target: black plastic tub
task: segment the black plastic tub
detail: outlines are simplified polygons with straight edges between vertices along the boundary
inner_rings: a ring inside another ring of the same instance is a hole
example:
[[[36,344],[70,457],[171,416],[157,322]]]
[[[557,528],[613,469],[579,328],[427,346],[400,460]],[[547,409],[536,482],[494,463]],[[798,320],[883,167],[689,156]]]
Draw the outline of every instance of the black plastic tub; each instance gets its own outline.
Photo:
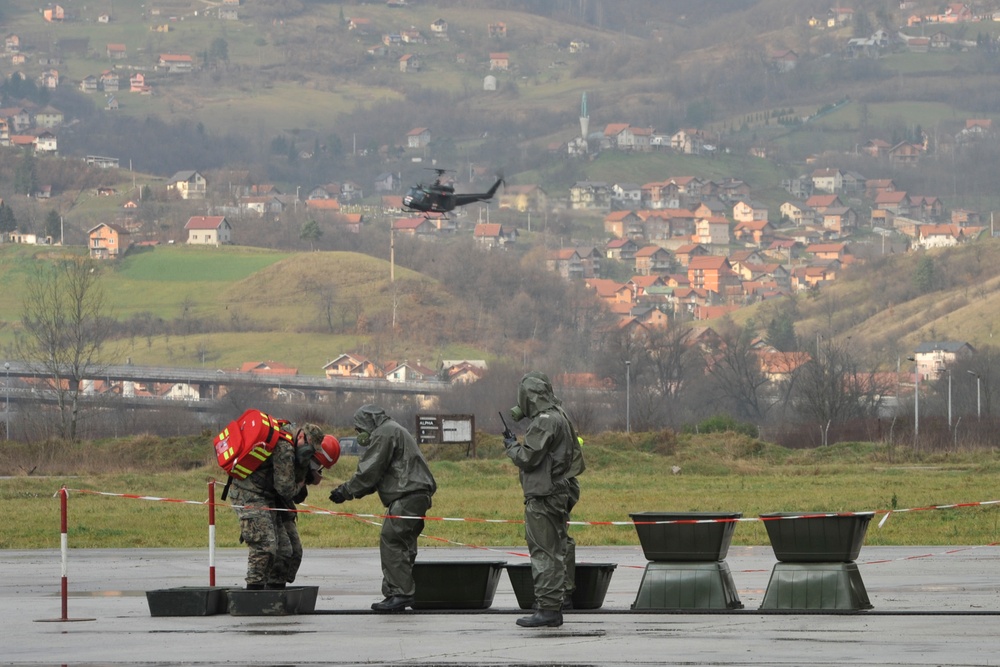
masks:
[[[858,558],[873,512],[826,516],[818,512],[813,517],[803,512],[760,514],[764,522],[776,559],[782,562],[798,563],[817,562],[852,562]]]
[[[299,590],[299,598],[296,606],[295,613],[300,614],[314,613],[315,607],[318,597],[318,586],[290,586],[287,588]]]
[[[696,562],[712,562],[725,560],[738,519],[742,517],[742,513],[736,512],[721,513],[705,512],[658,512],[648,511],[629,514],[635,526],[645,557],[651,561]],[[651,523],[663,521],[678,521],[686,523]]]
[[[414,563],[413,574],[416,588],[413,609],[487,609],[492,605],[499,579],[504,569],[505,561],[427,561]]]
[[[597,609],[602,608],[613,573],[618,564],[610,563],[577,563],[575,567],[575,588],[572,598],[574,609]],[[505,566],[520,609],[533,609],[535,597],[530,563],[520,563]]]
[[[205,616],[226,613],[227,609],[227,592],[231,588],[214,586],[216,587],[180,587],[147,591],[146,594],[151,616]]]
[[[302,593],[302,587],[296,588],[253,590],[237,589],[228,592],[228,611],[231,616],[280,616],[297,614]]]

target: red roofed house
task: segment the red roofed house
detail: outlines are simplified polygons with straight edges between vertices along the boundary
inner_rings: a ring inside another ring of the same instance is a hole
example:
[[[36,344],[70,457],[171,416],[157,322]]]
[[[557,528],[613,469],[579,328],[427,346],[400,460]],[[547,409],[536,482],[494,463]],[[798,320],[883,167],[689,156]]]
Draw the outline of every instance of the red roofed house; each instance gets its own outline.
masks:
[[[434,370],[421,365],[418,361],[417,363],[406,361],[400,362],[391,361],[386,363],[384,376],[386,381],[398,383],[412,382],[433,381],[438,379],[438,375]]]
[[[692,288],[709,290],[718,293],[722,293],[725,287],[737,278],[731,267],[727,258],[720,255],[706,255],[691,258],[688,265],[688,277]]]
[[[341,208],[340,203],[337,199],[306,199],[305,204],[307,210],[328,213],[334,213],[339,212]]]
[[[576,249],[571,248],[549,251],[546,262],[547,269],[556,273],[564,278],[572,280],[582,278],[584,273],[584,269],[582,259]]]
[[[419,127],[410,130],[406,136],[408,148],[421,148],[427,146],[431,140],[431,134],[428,128]]]
[[[585,286],[590,289],[593,289],[599,298],[603,301],[609,304],[613,304],[618,303],[631,305],[634,301],[634,290],[629,284],[616,281],[610,279],[590,278],[585,281]]]
[[[124,255],[132,243],[129,232],[120,226],[109,223],[101,223],[88,231],[90,257],[96,259],[103,259],[116,258]]]
[[[516,228],[508,227],[506,228],[498,223],[478,223],[475,227],[473,237],[477,242],[487,247],[499,247],[516,241],[517,233]]]
[[[907,216],[910,212],[910,201],[908,195],[905,191],[893,191],[889,192],[881,192],[876,196],[872,209],[888,211],[896,215]]]
[[[817,213],[822,214],[827,208],[834,207],[839,207],[843,205],[838,196],[834,194],[811,195],[805,202],[805,206],[812,209]]]
[[[636,243],[630,239],[613,239],[606,244],[605,249],[607,258],[629,262],[634,260],[638,247]]]
[[[674,252],[676,260],[679,266],[686,268],[694,257],[704,256],[709,254],[708,248],[700,244],[688,244],[677,247]]]
[[[635,255],[635,272],[641,275],[649,275],[669,272],[672,266],[672,260],[670,254],[666,249],[655,245],[640,248]]]
[[[187,244],[213,245],[218,246],[232,243],[231,235],[232,226],[224,216],[192,216],[184,227],[188,234]]]
[[[735,240],[756,244],[759,248],[773,241],[774,229],[767,219],[761,220],[739,222],[735,227],[733,232],[733,236]]]
[[[129,92],[134,93],[147,94],[151,94],[152,88],[145,80],[145,75],[141,72],[136,72],[130,76],[129,83]]]
[[[820,243],[809,245],[805,250],[805,252],[814,256],[815,258],[825,260],[837,260],[843,262],[847,254],[847,243]]]
[[[392,229],[394,232],[412,237],[423,237],[437,232],[437,228],[429,219],[422,217],[414,217],[410,218],[403,218],[395,220],[392,224]]]
[[[160,54],[158,61],[158,67],[166,69],[168,73],[184,73],[191,72],[193,68],[193,60],[190,55],[170,54]]]
[[[507,71],[509,68],[509,54],[502,52],[489,53],[489,70]]]
[[[445,373],[449,382],[453,384],[470,384],[477,381],[482,378],[485,373],[485,369],[474,364],[468,361],[463,361],[445,369]]]
[[[547,205],[547,196],[545,192],[540,186],[531,184],[523,185],[506,185],[500,197],[500,209],[509,208],[520,212],[545,210]]]
[[[240,368],[240,372],[245,373],[251,373],[265,375],[298,375],[298,368],[291,367],[279,362],[271,361],[261,362],[244,362]]]
[[[927,248],[950,247],[958,244],[967,240],[964,229],[958,225],[946,224],[926,224],[924,225],[919,225],[918,234],[918,245]]]
[[[643,220],[635,211],[622,211],[612,211],[604,218],[604,231],[613,236],[619,239],[640,237],[644,235]]]
[[[783,352],[772,349],[759,350],[757,354],[761,371],[770,382],[775,383],[787,380],[794,371],[812,359],[808,353],[802,352]]]
[[[714,245],[728,245],[730,241],[730,229],[728,219],[720,216],[704,218],[696,221],[696,229],[694,237],[692,240],[699,244]]]
[[[360,233],[364,221],[363,214],[359,213],[350,213],[346,214],[337,214],[329,216],[327,221],[337,229],[352,233]]]
[[[376,365],[364,356],[348,353],[340,355],[322,367],[327,378],[342,377],[382,377],[383,373]]]

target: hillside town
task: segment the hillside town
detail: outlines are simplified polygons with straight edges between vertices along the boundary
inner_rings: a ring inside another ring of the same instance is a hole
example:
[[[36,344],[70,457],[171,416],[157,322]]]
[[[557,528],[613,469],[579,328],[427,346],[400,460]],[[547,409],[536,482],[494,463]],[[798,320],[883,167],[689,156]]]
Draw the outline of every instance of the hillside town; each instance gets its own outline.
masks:
[[[442,127],[417,126],[383,141],[374,152],[384,172],[329,182],[263,182],[248,169],[191,164],[167,177],[144,177],[138,185],[127,156],[63,154],[57,139],[77,121],[53,104],[6,96],[0,109],[0,148],[35,159],[79,163],[108,177],[79,196],[108,201],[102,219],[88,226],[82,238],[65,239],[61,228],[31,229],[15,220],[0,198],[0,229],[5,243],[85,244],[94,260],[116,261],[135,249],[167,244],[248,245],[249,227],[302,223],[301,241],[323,233],[358,235],[387,221],[395,238],[435,242],[466,236],[490,252],[522,252],[541,246],[548,271],[592,290],[625,332],[665,328],[673,322],[713,321],[740,308],[805,291],[821,291],[855,263],[883,254],[955,246],[994,234],[992,211],[949,206],[942,191],[910,192],[891,175],[942,158],[965,154],[998,140],[992,118],[968,116],[941,123],[945,131],[928,132],[916,126],[904,136],[873,136],[846,152],[826,150],[793,161],[796,175],[762,183],[737,170],[721,178],[692,175],[713,172],[706,166],[737,152],[749,160],[777,166],[776,148],[765,139],[745,145],[730,138],[737,128],[716,123],[672,128],[651,127],[625,117],[592,119],[585,92],[580,100],[579,123],[545,146],[545,160],[587,165],[607,156],[637,161],[655,155],[689,159],[691,171],[644,174],[641,183],[629,179],[579,180],[560,190],[513,175],[491,203],[448,215],[407,210],[401,194],[408,186],[401,169],[434,166],[437,142],[457,140]],[[62,58],[80,52],[100,65],[67,78],[59,55],[12,32],[4,37],[4,55],[11,68],[8,82],[50,92],[69,88],[96,99],[103,115],[120,112],[130,96],[150,96],[226,57],[224,40],[202,54],[144,50],[136,43],[59,43]],[[923,3],[899,2],[905,21],[895,32],[872,25],[867,37],[847,37],[842,27],[864,25],[853,9],[839,6],[805,21],[807,30],[835,34],[836,56],[845,60],[877,59],[891,53],[964,52],[997,47],[992,38],[958,39],[937,28],[996,20],[994,11],[954,2],[937,11]],[[379,24],[367,18],[361,5],[339,25],[358,41],[368,64],[389,66],[410,77],[423,74],[422,53],[449,40],[448,12],[425,26]],[[435,370],[407,360],[376,361],[347,350],[321,368],[324,376],[472,382],[486,369],[482,360],[459,360]],[[502,92],[504,77],[519,71],[518,51],[505,48],[511,35],[504,21],[489,21],[481,27],[489,48],[477,57],[462,53],[462,64],[482,70],[482,91]],[[842,96],[819,108],[766,109],[745,116],[742,127],[805,127],[858,102]],[[144,16],[152,32],[169,35],[183,21],[240,21],[250,9],[238,0],[225,0],[217,6],[180,16],[152,6]],[[481,189],[495,177],[498,165],[471,162],[445,184],[460,191]],[[766,54],[768,75],[785,76],[804,66],[804,56],[775,44]],[[26,195],[40,202],[77,194],[58,191],[39,168]],[[39,20],[54,26],[82,20],[67,8],[54,3],[41,11]],[[317,159],[321,143],[290,140],[288,157],[307,163]],[[298,374],[298,370],[273,362],[251,362],[242,372]],[[591,46],[582,38],[558,46],[559,58],[586,52]],[[171,228],[145,211],[155,203],[161,216],[184,216],[183,228]],[[546,221],[560,217],[568,221],[561,233],[547,233]],[[111,25],[116,18],[110,13],[97,16],[97,25]],[[170,387],[150,391],[183,394],[187,390]]]

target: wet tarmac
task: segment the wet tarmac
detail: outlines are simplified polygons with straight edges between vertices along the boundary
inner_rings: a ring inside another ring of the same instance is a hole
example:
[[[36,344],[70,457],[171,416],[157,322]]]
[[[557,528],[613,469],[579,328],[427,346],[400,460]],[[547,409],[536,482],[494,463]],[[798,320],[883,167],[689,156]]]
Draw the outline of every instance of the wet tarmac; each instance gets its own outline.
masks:
[[[617,563],[602,609],[566,613],[560,628],[524,629],[514,624],[521,611],[506,573],[501,576],[492,605],[484,611],[410,611],[389,615],[370,612],[370,604],[381,599],[378,549],[308,550],[297,584],[319,586],[316,613],[282,616],[151,616],[145,593],[152,589],[209,585],[208,550],[69,550],[66,613],[62,613],[60,551],[0,551],[0,663],[11,665],[776,665],[928,666],[1000,665],[1000,547],[864,547],[857,562],[873,610],[844,613],[765,612],[760,609],[776,561],[770,547],[732,547],[726,559],[744,609],[706,613],[631,611],[647,564],[639,547],[579,548],[580,562]],[[525,562],[523,545],[506,549],[421,548],[419,561],[462,560]],[[229,548],[216,554],[216,585],[242,586],[247,551]]]

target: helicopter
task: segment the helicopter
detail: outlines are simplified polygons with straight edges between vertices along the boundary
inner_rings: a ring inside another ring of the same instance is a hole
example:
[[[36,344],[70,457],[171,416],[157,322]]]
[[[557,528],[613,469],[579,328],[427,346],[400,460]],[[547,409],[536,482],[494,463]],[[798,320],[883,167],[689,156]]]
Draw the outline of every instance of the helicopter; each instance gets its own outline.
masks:
[[[428,168],[436,172],[437,176],[432,185],[417,184],[409,189],[403,199],[403,205],[409,211],[416,211],[428,214],[435,213],[446,214],[458,207],[481,201],[491,200],[500,185],[504,184],[503,174],[498,174],[498,178],[488,191],[484,193],[468,193],[456,194],[453,186],[441,183],[441,178],[451,170],[436,168]]]

